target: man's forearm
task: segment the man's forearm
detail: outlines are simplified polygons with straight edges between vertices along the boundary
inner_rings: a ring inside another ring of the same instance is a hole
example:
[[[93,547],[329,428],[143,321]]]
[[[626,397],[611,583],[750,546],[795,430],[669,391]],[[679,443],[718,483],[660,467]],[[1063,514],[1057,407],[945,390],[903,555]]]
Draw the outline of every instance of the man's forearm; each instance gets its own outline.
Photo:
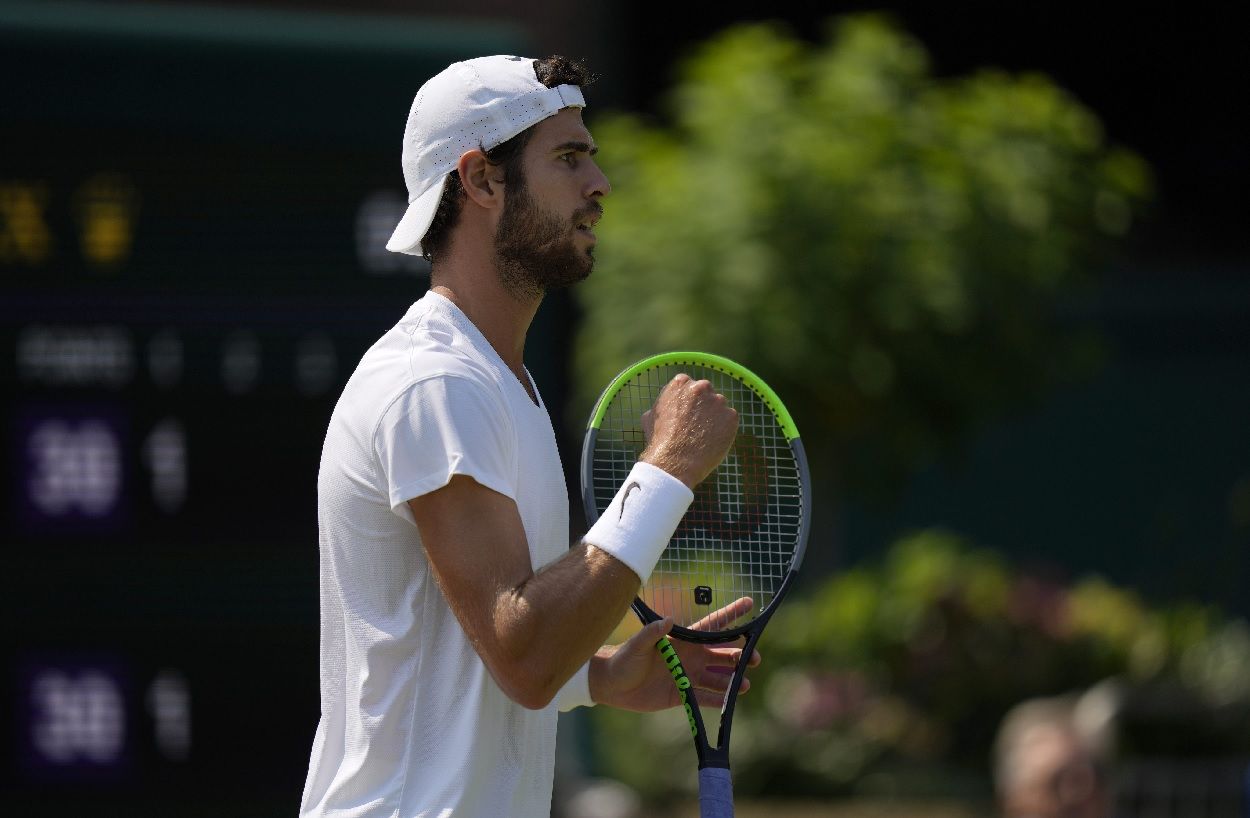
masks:
[[[624,616],[640,585],[638,576],[620,561],[590,544],[580,543],[561,558],[499,596],[493,624],[502,663],[507,665],[508,684],[497,678],[508,694],[527,707],[544,707],[580,666],[600,648]]]

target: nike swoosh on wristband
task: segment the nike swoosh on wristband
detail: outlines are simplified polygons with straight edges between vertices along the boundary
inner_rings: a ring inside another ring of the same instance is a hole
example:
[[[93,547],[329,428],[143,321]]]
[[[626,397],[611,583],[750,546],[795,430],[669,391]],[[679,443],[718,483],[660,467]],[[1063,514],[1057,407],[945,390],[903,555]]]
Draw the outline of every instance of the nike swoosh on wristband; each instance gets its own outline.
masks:
[[[626,487],[623,495],[618,518],[618,522],[623,519],[623,516],[625,504],[633,489],[642,490],[640,485],[637,481],[633,481],[626,486]]]

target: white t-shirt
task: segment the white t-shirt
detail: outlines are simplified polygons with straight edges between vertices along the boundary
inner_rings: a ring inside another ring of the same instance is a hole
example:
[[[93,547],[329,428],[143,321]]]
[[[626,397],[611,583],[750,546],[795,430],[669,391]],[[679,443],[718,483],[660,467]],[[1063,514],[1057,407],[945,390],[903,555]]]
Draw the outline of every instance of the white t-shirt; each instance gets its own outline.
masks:
[[[550,814],[557,710],[589,702],[585,665],[547,709],[533,712],[515,703],[501,691],[468,641],[435,581],[406,501],[446,485],[454,474],[463,474],[517,502],[535,570],[563,555],[568,549],[568,494],[547,408],[537,405],[477,329],[454,304],[431,291],[364,355],[334,410],[325,440],[318,481],[321,626],[321,712],[302,801],[301,816],[428,816],[544,818]]]

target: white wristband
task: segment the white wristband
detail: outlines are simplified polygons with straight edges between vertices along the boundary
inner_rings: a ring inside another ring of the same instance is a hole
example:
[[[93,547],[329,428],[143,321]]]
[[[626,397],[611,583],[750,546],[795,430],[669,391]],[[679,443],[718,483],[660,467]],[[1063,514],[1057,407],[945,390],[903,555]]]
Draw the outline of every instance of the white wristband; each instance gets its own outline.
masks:
[[[615,497],[587,533],[584,540],[618,559],[634,571],[645,583],[694,497],[693,491],[682,482],[665,471],[648,463],[637,462]]]
[[[594,706],[595,704],[590,694],[588,676],[590,661],[586,661],[573,675],[558,692],[554,701],[559,712],[566,712],[580,706]]]

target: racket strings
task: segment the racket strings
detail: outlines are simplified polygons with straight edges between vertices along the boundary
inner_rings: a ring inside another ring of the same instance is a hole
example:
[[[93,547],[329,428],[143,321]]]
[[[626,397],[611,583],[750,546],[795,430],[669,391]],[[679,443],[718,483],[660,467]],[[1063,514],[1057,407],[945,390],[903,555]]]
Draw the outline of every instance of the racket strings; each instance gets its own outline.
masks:
[[[791,446],[772,410],[753,389],[733,377],[707,367],[668,365],[648,369],[623,386],[610,406],[599,431],[592,474],[595,503],[601,514],[647,444],[640,417],[653,405],[661,390],[680,371],[696,379],[707,378],[739,413],[739,433],[732,448],[718,469],[697,488],[695,500],[639,596],[658,614],[672,616],[677,624],[709,631],[725,630],[754,618],[765,610],[783,583],[795,554],[803,511],[801,476]],[[732,620],[712,614],[746,596],[754,602],[749,612]]]

